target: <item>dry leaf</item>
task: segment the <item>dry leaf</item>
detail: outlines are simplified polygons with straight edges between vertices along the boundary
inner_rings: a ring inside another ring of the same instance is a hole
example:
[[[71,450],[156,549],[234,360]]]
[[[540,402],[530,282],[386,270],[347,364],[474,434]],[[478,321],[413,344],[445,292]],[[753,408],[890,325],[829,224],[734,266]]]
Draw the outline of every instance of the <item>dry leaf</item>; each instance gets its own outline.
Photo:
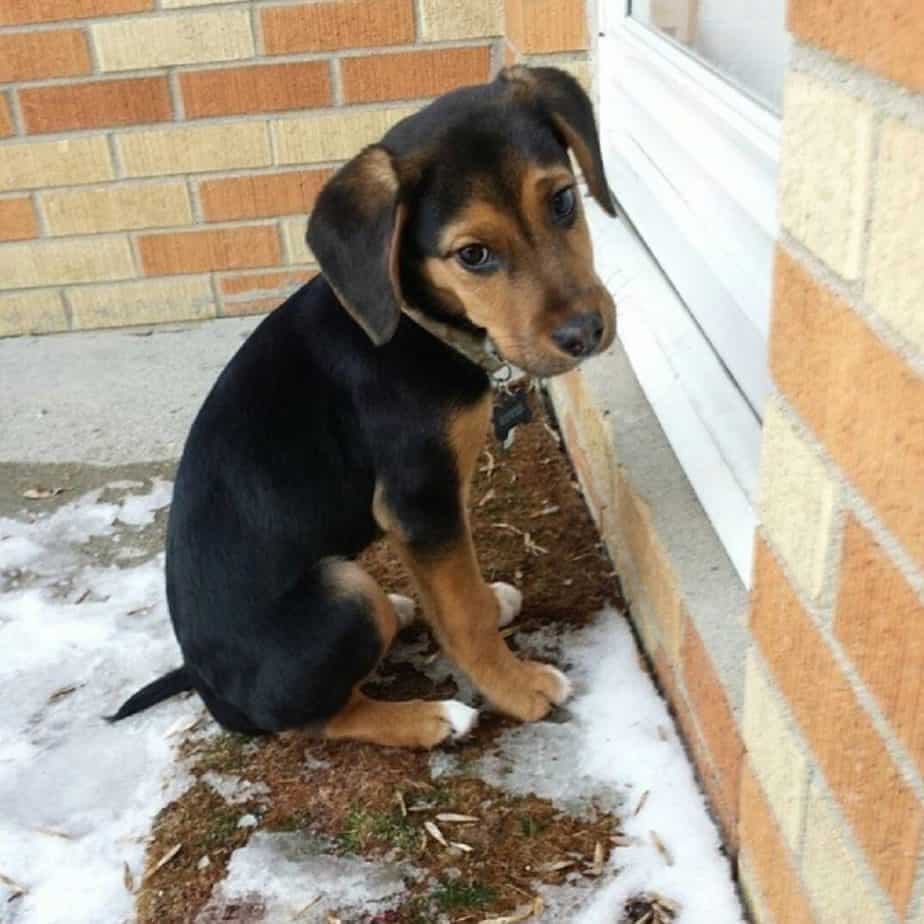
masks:
[[[13,892],[13,898],[28,894],[28,889],[10,878],[1,873],[0,874],[0,884],[4,885]]]
[[[436,824],[431,821],[425,821],[424,826],[428,834],[436,841],[444,847],[448,847],[448,844],[444,836]]]
[[[144,882],[151,878],[161,869],[175,858],[182,848],[182,844],[178,843],[165,854],[144,878]]]
[[[123,883],[126,891],[133,895],[134,892],[134,878],[130,867],[127,861],[123,861]]]
[[[437,821],[455,823],[475,823],[482,820],[475,816],[452,813],[440,813],[435,816]]]
[[[65,488],[47,488],[40,486],[34,486],[26,490],[21,494],[24,499],[36,500],[52,498],[64,492]]]
[[[672,854],[656,832],[652,830],[650,832],[651,839],[655,847],[664,859],[668,866],[673,866],[674,862]]]

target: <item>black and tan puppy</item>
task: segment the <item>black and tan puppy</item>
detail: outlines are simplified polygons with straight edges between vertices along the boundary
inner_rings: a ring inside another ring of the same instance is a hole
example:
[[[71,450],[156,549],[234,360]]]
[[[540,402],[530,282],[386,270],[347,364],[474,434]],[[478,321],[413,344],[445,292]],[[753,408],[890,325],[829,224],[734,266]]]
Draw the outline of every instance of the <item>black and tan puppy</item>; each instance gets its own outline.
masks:
[[[383,534],[414,577],[426,619],[445,652],[498,710],[523,720],[537,720],[571,692],[567,678],[551,666],[515,657],[497,630],[519,610],[520,592],[506,584],[487,586],[479,569],[467,516],[468,486],[486,435],[493,390],[479,360],[489,339],[504,359],[539,377],[562,373],[612,342],[615,327],[613,303],[594,271],[589,234],[567,152],[573,151],[597,203],[613,213],[590,102],[573,78],[556,69],[514,67],[489,84],[455,90],[399,124],[343,167],[322,190],[310,220],[307,239],[323,271],[261,323],[222,372],[194,422],[179,466],[167,537],[167,596],[184,665],[130,697],[114,718],[122,718],[181,690],[195,689],[219,723],[236,731],[261,734],[300,726],[329,737],[426,748],[470,731],[477,713],[459,701],[378,702],[359,690],[414,609],[409,600],[390,598],[353,559]]]

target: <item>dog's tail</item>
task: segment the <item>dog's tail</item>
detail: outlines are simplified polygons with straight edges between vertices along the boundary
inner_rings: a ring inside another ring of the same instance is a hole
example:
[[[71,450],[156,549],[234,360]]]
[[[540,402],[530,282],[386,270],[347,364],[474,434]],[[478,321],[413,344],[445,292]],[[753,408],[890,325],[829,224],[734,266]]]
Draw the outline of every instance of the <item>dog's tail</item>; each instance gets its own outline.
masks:
[[[184,665],[171,671],[148,684],[127,699],[115,714],[105,717],[108,722],[115,722],[130,716],[179,693],[188,691],[194,688],[191,678]]]

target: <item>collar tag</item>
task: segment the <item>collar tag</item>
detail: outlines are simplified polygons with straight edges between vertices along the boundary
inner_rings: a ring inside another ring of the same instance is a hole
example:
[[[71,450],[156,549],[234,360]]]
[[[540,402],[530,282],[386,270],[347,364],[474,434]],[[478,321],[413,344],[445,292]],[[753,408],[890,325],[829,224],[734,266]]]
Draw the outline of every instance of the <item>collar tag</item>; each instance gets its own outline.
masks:
[[[493,426],[495,435],[499,442],[506,444],[509,435],[516,426],[527,423],[532,419],[532,414],[525,389],[520,389],[498,392],[492,416]]]

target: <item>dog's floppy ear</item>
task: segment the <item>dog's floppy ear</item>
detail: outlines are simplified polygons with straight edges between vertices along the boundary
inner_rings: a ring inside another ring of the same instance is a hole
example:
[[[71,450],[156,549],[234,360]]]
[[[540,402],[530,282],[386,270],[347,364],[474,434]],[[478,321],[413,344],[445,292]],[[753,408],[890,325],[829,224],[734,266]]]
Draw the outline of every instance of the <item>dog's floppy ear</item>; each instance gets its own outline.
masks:
[[[400,320],[401,302],[398,249],[406,209],[399,203],[400,182],[391,155],[384,147],[374,145],[366,148],[337,172],[322,189],[309,220],[306,240],[317,259],[322,272],[345,308],[364,330],[376,346],[386,343],[393,335]]]
[[[581,86],[572,76],[557,68],[513,66],[501,70],[499,78],[510,83],[537,103],[552,122],[576,157],[593,196],[605,211],[612,216],[616,214],[615,205],[606,178],[597,130],[591,102]]]

